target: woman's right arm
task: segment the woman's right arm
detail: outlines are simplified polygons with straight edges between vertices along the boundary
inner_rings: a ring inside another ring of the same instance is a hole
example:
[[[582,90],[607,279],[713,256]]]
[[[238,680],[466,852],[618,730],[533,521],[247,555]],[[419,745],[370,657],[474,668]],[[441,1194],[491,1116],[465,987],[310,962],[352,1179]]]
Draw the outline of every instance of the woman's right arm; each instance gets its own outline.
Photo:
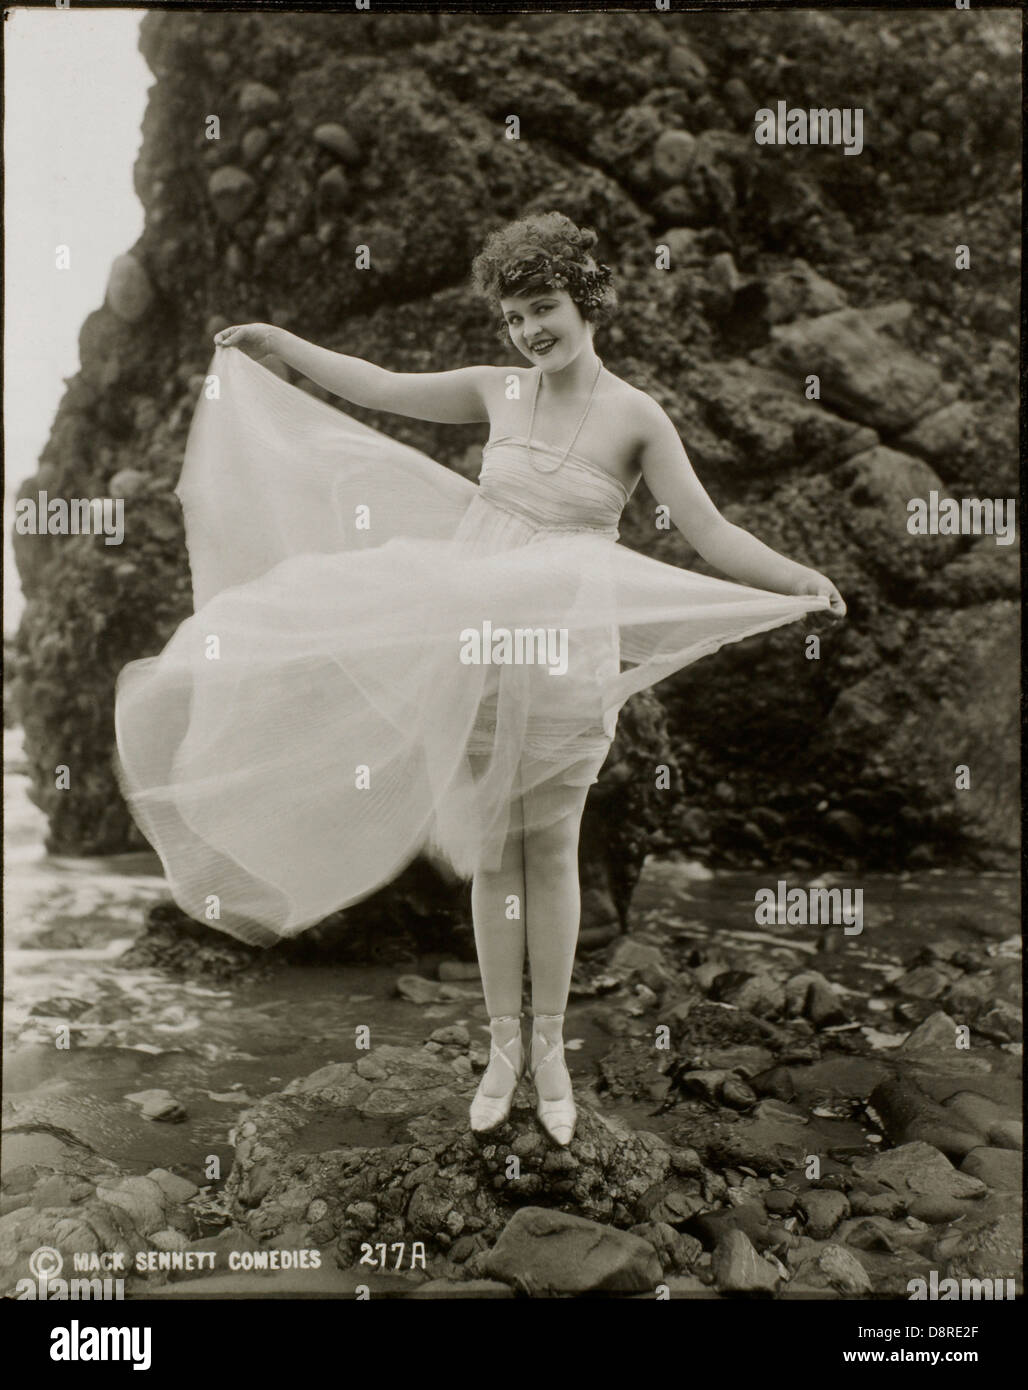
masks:
[[[214,339],[221,346],[257,347],[264,353],[271,353],[336,396],[358,406],[441,423],[476,423],[490,420],[485,398],[491,382],[502,369],[490,366],[474,366],[438,373],[395,373],[367,361],[318,346],[274,325],[245,325],[220,332]]]

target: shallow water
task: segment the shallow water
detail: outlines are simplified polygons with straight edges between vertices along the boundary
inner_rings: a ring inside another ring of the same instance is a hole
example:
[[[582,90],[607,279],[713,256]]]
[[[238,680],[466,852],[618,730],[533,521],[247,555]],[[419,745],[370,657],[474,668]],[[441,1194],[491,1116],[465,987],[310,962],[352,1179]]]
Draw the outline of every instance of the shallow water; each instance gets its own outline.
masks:
[[[433,978],[438,957],[425,956],[416,966],[293,966],[230,988],[173,979],[157,971],[123,968],[118,960],[140,932],[148,904],[167,896],[157,857],[143,854],[84,859],[47,857],[43,850],[44,818],[28,799],[28,779],[19,770],[19,739],[7,733],[5,793],[6,820],[4,1086],[16,1130],[5,1138],[4,1170],[45,1159],[49,1130],[74,1137],[128,1173],[162,1166],[195,1175],[209,1154],[218,1154],[226,1174],[233,1156],[228,1134],[239,1112],[252,1101],[330,1062],[354,1058],[355,1028],[368,1025],[375,1044],[421,1044],[435,1027],[461,1021],[486,1042],[485,1008],[474,999],[420,1006],[396,995],[396,977],[409,971]],[[696,864],[649,860],[632,905],[632,930],[656,930],[666,944],[751,953],[759,963],[823,968],[825,951],[833,952],[832,979],[866,1000],[903,969],[898,963],[944,935],[991,944],[999,960],[1017,958],[1018,883],[1012,875],[958,876],[936,870],[907,875],[863,875],[846,883],[864,891],[863,931],[847,936],[842,927],[758,926],[754,919],[754,892],[777,884],[771,874],[710,874]],[[582,998],[568,1008],[568,1056],[577,1085],[585,1088],[612,1042],[595,1001]],[[391,1141],[394,1122],[341,1114],[311,1148],[385,1144]],[[128,1096],[157,1088],[170,1091],[186,1111],[186,1123],[151,1123]],[[638,1128],[662,1128],[655,1104],[609,1099],[604,1104]],[[869,1049],[888,1049],[908,1032],[884,1009],[880,1037],[868,1036]],[[1016,1049],[996,1049],[993,1081],[1014,1084]],[[847,1118],[827,1119],[835,1143],[863,1143],[863,1131]],[[810,882],[810,875],[783,876],[791,888]],[[63,1028],[71,1046],[56,1045]]]

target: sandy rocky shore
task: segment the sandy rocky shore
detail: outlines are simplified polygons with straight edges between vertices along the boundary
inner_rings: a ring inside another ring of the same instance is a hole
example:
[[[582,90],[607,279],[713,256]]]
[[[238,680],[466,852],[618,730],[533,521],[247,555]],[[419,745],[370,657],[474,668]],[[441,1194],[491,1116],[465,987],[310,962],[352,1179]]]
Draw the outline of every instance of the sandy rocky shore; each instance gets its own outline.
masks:
[[[928,1276],[1021,1279],[1020,967],[1013,940],[959,919],[872,992],[841,986],[843,953],[819,947],[796,969],[759,943],[725,952],[663,929],[634,932],[578,962],[567,1035],[586,1017],[610,1038],[590,1080],[574,1064],[580,1123],[569,1150],[556,1149],[536,1124],[530,1084],[523,1082],[510,1122],[483,1140],[467,1130],[467,1106],[487,1057],[477,1019],[484,1016],[474,963],[443,960],[434,977],[400,973],[396,989],[415,1005],[453,1004],[476,1021],[427,1028],[423,1047],[373,1045],[297,1079],[242,1111],[232,1131],[234,1164],[222,1189],[203,1188],[167,1169],[127,1175],[66,1131],[41,1095],[8,1116],[7,1142],[34,1130],[33,1161],[7,1167],[0,1227],[0,1269],[9,1295],[34,1249],[121,1251],[131,1271],[138,1251],[219,1251],[215,1271],[129,1273],[126,1297],[279,1296],[287,1292],[348,1297],[364,1285],[373,1297],[499,1297],[597,1294],[649,1297],[907,1298],[909,1279]],[[270,1273],[229,1272],[229,1252],[319,1249],[321,1268]],[[160,1091],[134,1097],[156,1124],[189,1120],[174,1097]],[[956,1027],[970,1025],[970,1048],[955,1047]],[[409,1268],[416,1241],[424,1245],[424,1267]],[[655,1045],[666,1024],[669,1046]]]

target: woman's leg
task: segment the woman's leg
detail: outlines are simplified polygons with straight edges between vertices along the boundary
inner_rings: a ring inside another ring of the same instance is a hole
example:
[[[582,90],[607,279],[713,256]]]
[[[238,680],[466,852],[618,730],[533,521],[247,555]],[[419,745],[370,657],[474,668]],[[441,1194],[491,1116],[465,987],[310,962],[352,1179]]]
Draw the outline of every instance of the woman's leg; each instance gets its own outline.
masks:
[[[499,869],[489,871],[479,869],[472,878],[471,900],[474,932],[486,1006],[491,1019],[507,1019],[511,1021],[491,1024],[492,1041],[499,1047],[507,1046],[507,1060],[516,1066],[517,1049],[511,1050],[514,1038],[519,1036],[526,935],[523,839],[520,827],[520,805],[514,805],[511,821],[519,827],[509,832],[505,840]],[[491,1050],[491,1059],[478,1088],[485,1097],[503,1097],[511,1089],[511,1068]]]
[[[533,1015],[562,1016],[566,1008],[579,931],[581,902],[578,863],[578,850],[581,819],[589,788],[567,788],[567,810],[554,824],[525,832],[525,874],[528,917],[527,940],[531,974]],[[536,1071],[536,1088],[541,1099],[554,1101],[567,1092],[567,1074],[561,1061],[556,1057],[551,1064]],[[551,1043],[560,1035],[559,1025],[550,1025],[546,1028],[534,1028],[532,1033],[546,1035]]]

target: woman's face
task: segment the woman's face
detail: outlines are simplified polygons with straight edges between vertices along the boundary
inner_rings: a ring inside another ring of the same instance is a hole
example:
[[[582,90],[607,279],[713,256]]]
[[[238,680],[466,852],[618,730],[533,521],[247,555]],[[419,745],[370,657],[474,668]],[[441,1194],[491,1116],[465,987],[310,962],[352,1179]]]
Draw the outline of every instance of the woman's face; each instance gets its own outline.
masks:
[[[566,367],[591,340],[591,328],[566,290],[540,289],[521,296],[506,296],[499,301],[513,344],[526,358],[546,373]]]

